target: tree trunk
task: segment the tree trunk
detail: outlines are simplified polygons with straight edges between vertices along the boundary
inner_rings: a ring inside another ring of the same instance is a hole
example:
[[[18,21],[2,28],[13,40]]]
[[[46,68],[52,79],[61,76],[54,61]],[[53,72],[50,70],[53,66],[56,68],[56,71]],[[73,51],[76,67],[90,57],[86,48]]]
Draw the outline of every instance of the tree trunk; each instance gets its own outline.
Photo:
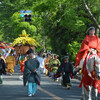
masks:
[[[86,10],[90,17],[90,18],[94,24],[96,28],[96,32],[98,32],[100,29],[100,27],[97,21],[93,15],[91,11],[86,3],[86,2],[87,1],[83,0],[82,1]]]

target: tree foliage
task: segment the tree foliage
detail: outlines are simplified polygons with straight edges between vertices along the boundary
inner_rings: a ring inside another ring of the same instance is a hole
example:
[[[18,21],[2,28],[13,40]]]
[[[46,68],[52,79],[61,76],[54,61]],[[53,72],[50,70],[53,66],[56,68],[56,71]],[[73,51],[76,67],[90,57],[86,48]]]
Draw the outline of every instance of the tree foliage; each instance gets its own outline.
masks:
[[[0,35],[0,39],[2,40],[3,39],[9,42],[11,42],[17,37],[21,34],[21,31],[25,29],[26,31],[42,45],[42,49],[41,49],[37,51],[42,51],[42,50],[44,47],[45,46],[47,50],[53,50],[51,51],[60,55],[70,55],[71,59],[71,60],[75,60],[75,56],[78,51],[81,44],[86,35],[85,33],[89,24],[93,24],[93,23],[90,17],[86,11],[82,2],[82,0],[0,0],[0,16],[1,20],[0,23],[0,33],[3,35]],[[85,0],[92,13],[100,25],[100,11],[99,6],[100,8],[100,4],[99,0]],[[32,21],[29,23],[24,21],[24,18],[21,18],[20,15],[20,10],[31,10],[32,12]]]

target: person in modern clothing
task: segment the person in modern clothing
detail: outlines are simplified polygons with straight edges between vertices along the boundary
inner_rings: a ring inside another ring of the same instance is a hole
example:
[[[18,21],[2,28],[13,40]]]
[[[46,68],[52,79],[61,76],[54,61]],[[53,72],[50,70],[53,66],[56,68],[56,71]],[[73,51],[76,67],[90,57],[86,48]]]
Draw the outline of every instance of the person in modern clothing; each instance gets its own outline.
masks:
[[[6,74],[6,65],[3,59],[1,57],[1,53],[0,56],[0,84],[4,83],[3,82],[3,79],[2,74]]]
[[[25,62],[24,73],[23,74],[23,78],[24,86],[26,86],[27,81],[28,83],[28,96],[31,96],[35,94],[37,89],[38,83],[35,76],[35,70],[39,68],[39,61],[37,59],[33,58],[33,53],[30,53],[29,55],[29,59]]]

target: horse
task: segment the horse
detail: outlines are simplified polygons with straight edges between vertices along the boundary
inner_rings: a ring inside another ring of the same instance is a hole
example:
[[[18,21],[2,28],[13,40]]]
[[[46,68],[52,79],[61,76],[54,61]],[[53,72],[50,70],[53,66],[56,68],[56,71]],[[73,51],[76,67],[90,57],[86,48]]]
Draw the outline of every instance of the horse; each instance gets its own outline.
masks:
[[[98,96],[98,88],[100,88],[100,57],[98,55],[94,54],[90,55],[89,53],[86,59],[85,69],[82,69],[83,72],[85,71],[86,68],[86,70],[85,74],[87,72],[88,77],[91,79],[92,80],[88,82],[91,84],[86,84],[87,78],[87,77],[84,77],[84,73],[82,74],[82,78],[81,83],[83,84],[81,84],[82,86],[82,96],[81,100],[85,100],[85,92],[88,97],[88,100],[92,100],[91,91],[92,91],[92,87],[94,87],[95,95],[95,100],[97,100]],[[83,79],[84,81],[82,83],[82,81]]]

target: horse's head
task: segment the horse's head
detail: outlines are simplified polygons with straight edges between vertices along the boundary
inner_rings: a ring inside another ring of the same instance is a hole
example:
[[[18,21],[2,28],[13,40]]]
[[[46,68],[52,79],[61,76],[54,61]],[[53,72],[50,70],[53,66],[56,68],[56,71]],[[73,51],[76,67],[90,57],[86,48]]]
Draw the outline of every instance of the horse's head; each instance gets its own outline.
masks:
[[[99,56],[95,56],[95,70],[96,76],[99,80],[100,78],[100,57]]]
[[[87,69],[88,69],[90,73],[95,72],[95,77],[99,79],[100,79],[100,57],[96,55],[90,55],[88,59],[87,65]],[[95,65],[95,66],[94,67],[94,65]]]

